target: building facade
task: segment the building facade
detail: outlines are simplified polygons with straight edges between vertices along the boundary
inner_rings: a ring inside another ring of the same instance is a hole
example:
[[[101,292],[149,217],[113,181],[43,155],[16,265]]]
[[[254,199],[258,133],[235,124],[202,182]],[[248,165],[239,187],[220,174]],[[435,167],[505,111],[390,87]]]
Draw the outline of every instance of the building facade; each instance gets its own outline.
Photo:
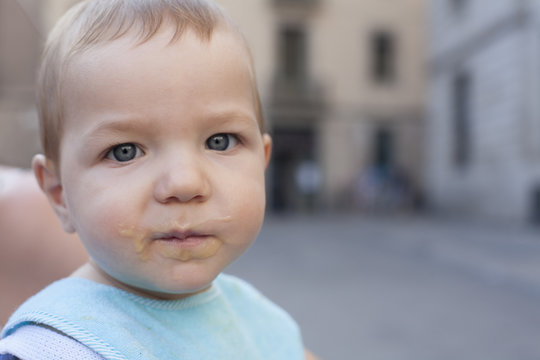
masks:
[[[431,12],[430,83],[427,174],[426,181],[430,202],[436,209],[465,215],[517,221],[538,220],[540,216],[540,101],[540,2],[533,0],[437,0],[432,2]]]
[[[77,0],[1,0],[0,5],[0,165],[6,165],[29,168],[33,155],[40,151],[38,122],[35,104],[35,82],[37,68],[42,47],[47,33],[59,16]]]
[[[424,117],[427,52],[426,41],[427,17],[425,0],[380,1],[376,0],[252,0],[248,3],[229,0],[218,0],[239,24],[252,46],[266,115],[274,140],[273,166],[270,170],[271,203],[275,210],[326,208],[331,209],[352,208],[393,208],[409,206],[422,191],[424,175],[423,170]]]
[[[0,164],[5,164],[25,167],[29,167],[32,155],[39,150],[37,118],[33,105],[35,72],[39,57],[41,38],[40,33],[32,19],[35,14],[39,13],[40,3],[36,2],[28,9],[22,7],[20,2],[12,0],[0,1]]]

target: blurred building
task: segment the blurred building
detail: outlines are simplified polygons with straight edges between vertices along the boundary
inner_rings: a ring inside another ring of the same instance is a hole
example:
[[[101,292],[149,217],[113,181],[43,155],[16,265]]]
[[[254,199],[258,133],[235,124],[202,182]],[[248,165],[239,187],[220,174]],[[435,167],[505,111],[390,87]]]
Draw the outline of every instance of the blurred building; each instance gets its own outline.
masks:
[[[75,0],[1,0],[0,5],[0,164],[24,167],[30,167],[32,156],[40,150],[37,117],[35,106],[35,76],[43,43],[47,32],[55,21]]]
[[[34,95],[34,74],[39,57],[41,37],[33,22],[31,17],[39,13],[41,3],[35,2],[27,9],[23,8],[20,3],[14,0],[2,0],[0,4],[0,163],[5,164],[29,167],[31,157],[39,148],[37,130],[37,120],[33,105]]]
[[[466,215],[521,221],[540,218],[540,88],[540,2],[535,0],[434,0],[431,9],[430,86],[427,176],[427,188],[431,202],[436,208]]]
[[[274,210],[294,210],[326,208],[333,209],[349,208],[388,209],[411,207],[421,194],[423,186],[423,168],[424,116],[427,51],[426,43],[427,17],[426,0],[381,1],[377,0],[252,0],[246,2],[232,0],[218,0],[229,12],[245,33],[253,49],[263,103],[274,141],[273,165],[270,171],[271,201]]]

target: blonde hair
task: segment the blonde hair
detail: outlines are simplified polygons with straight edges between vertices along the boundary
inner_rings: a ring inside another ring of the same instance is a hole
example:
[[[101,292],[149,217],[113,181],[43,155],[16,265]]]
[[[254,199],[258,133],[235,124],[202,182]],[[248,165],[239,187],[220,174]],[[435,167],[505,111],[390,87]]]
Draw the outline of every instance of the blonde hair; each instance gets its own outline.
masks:
[[[72,7],[59,21],[50,33],[45,46],[38,75],[38,111],[42,144],[46,157],[55,161],[59,160],[60,151],[59,147],[63,131],[63,102],[62,83],[70,60],[77,54],[99,44],[117,39],[127,34],[137,34],[140,43],[147,41],[155,35],[164,23],[171,24],[175,30],[171,42],[178,40],[189,28],[203,41],[210,41],[215,28],[223,26],[237,33],[245,43],[243,36],[220,7],[209,0],[85,0]],[[260,129],[264,131],[262,110],[255,79],[253,81],[256,114]],[[251,56],[247,43],[246,48]]]

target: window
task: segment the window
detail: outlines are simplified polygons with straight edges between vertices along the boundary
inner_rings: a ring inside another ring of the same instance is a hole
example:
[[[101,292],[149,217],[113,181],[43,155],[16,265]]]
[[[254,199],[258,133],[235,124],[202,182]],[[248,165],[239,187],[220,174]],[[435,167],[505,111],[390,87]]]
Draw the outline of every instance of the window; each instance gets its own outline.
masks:
[[[470,75],[464,72],[456,75],[453,81],[452,88],[453,105],[454,141],[454,149],[453,154],[455,166],[463,167],[469,164],[471,156],[471,135],[470,131],[471,123],[471,82]]]
[[[540,185],[537,185],[536,187],[532,189],[531,196],[531,220],[534,224],[539,225],[540,225]]]
[[[371,72],[373,80],[377,83],[382,83],[394,81],[396,74],[396,48],[395,39],[392,33],[388,31],[376,31],[371,38]]]
[[[274,0],[274,3],[278,4],[293,5],[315,5],[317,2],[317,0]]]
[[[282,73],[287,80],[299,80],[304,77],[306,69],[306,37],[304,29],[299,26],[289,26],[282,29],[280,33],[280,57]]]
[[[377,169],[382,170],[388,171],[392,169],[393,165],[394,145],[394,135],[389,128],[384,127],[380,126],[382,127],[377,128],[374,135],[374,164]]]
[[[450,2],[450,6],[454,14],[461,14],[464,10],[464,9],[467,4],[467,0],[449,0]]]

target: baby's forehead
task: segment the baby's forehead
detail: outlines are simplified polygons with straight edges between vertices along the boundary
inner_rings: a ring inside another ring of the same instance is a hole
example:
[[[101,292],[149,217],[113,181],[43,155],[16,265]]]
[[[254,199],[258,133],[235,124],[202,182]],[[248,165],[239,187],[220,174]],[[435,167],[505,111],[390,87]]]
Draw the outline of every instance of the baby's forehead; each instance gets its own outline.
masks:
[[[73,53],[66,63],[66,77],[77,75],[77,71],[69,71],[71,67],[80,70],[80,65],[86,65],[100,58],[104,61],[108,59],[114,60],[116,56],[132,53],[152,52],[152,56],[155,60],[157,67],[161,57],[172,51],[188,55],[199,50],[199,46],[211,49],[226,49],[227,54],[234,52],[244,59],[246,68],[254,76],[253,62],[250,48],[241,33],[231,26],[222,26],[216,27],[209,38],[205,38],[187,28],[181,36],[177,36],[174,26],[165,24],[150,37],[141,39],[138,33],[134,31],[127,32],[121,36],[114,39],[89,45]],[[201,53],[203,57],[209,54]]]
[[[250,54],[245,44],[237,34],[227,29],[215,31],[209,40],[199,38],[193,33],[187,32],[180,38],[171,40],[172,29],[165,29],[143,42],[138,42],[136,36],[130,34],[121,38],[89,48],[75,57],[67,70],[66,79],[64,83],[64,112],[66,122],[75,121],[89,113],[96,114],[96,110],[104,112],[131,114],[147,114],[150,118],[162,116],[155,114],[164,111],[175,103],[201,110],[194,116],[204,118],[213,118],[203,114],[226,113],[223,108],[222,94],[230,93],[235,95],[228,103],[248,112],[247,118],[255,119],[262,132],[262,119]],[[197,107],[203,97],[206,105]],[[88,98],[99,99],[89,105]]]

